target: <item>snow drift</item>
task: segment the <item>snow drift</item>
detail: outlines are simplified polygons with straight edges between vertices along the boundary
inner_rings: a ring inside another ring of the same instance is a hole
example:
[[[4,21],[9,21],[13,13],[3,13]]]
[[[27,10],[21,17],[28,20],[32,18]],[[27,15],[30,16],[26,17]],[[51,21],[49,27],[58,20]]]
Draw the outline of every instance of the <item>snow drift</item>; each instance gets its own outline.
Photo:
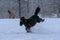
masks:
[[[60,18],[45,18],[45,21],[40,23],[38,23],[32,28],[33,32],[35,30],[36,33],[38,31],[43,32],[48,32],[46,33],[51,32],[60,32]],[[19,29],[20,31],[20,29],[24,30],[24,25],[22,26],[19,25],[20,20],[18,19],[0,19],[0,30],[5,31],[6,30],[7,31],[11,30],[11,31]]]
[[[0,19],[0,40],[60,40],[59,36],[60,38],[60,18],[45,18],[45,21],[40,23],[37,23],[32,29],[32,33],[26,33],[24,25],[22,26],[19,25],[20,20],[18,19]]]

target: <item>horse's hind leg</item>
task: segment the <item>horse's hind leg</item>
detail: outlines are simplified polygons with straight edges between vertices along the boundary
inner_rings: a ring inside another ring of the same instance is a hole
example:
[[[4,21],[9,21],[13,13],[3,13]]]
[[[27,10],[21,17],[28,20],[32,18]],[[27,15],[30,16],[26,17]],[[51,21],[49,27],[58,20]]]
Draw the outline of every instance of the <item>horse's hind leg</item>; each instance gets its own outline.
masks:
[[[31,28],[30,27],[26,27],[26,31],[29,32],[31,32]]]

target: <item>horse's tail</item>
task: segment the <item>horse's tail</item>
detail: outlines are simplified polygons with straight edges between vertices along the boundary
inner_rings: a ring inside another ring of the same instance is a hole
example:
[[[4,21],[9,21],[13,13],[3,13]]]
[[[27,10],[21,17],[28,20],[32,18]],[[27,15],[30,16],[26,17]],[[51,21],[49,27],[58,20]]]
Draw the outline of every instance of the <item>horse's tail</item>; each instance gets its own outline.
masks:
[[[35,11],[34,15],[38,15],[39,11],[40,11],[40,7],[37,7]]]

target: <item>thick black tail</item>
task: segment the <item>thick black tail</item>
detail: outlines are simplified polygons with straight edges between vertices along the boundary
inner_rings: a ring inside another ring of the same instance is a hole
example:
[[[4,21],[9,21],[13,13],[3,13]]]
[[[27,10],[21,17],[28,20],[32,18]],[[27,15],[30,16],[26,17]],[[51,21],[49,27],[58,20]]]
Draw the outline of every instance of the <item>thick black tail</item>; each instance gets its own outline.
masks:
[[[40,7],[37,7],[34,14],[37,15],[38,15],[39,11],[40,11]]]

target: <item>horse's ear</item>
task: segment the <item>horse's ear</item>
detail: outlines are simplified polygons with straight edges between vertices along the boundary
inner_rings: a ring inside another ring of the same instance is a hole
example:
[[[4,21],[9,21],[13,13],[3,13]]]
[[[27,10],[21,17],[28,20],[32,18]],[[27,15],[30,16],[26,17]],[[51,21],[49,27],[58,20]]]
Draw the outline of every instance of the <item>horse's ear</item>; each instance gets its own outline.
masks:
[[[8,10],[9,15],[10,14],[10,10]]]

